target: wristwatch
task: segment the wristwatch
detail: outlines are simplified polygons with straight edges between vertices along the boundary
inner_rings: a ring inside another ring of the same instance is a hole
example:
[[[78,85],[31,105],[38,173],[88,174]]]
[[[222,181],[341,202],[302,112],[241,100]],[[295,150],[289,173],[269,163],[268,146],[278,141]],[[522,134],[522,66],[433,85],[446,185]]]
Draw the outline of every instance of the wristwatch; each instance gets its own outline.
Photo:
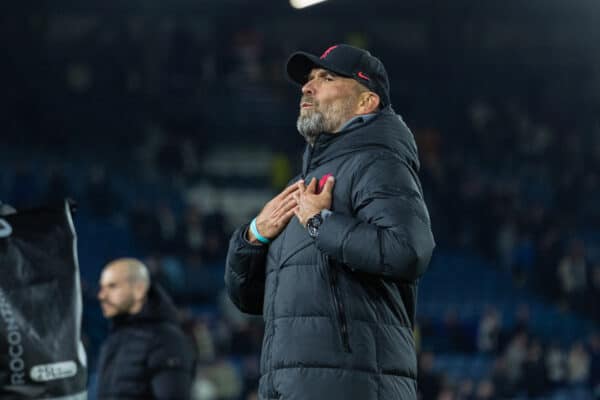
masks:
[[[323,218],[321,214],[321,212],[319,212],[312,217],[308,219],[306,226],[308,233],[311,238],[316,239],[318,236],[319,232],[319,228],[322,224],[323,222]]]

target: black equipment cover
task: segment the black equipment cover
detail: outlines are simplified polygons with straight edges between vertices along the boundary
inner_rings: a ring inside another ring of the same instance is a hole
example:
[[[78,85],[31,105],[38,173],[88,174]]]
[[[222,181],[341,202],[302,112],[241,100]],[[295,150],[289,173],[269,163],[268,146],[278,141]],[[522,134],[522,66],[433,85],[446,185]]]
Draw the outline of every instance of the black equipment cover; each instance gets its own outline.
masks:
[[[85,351],[81,343],[81,322],[82,304],[75,231],[71,214],[72,203],[65,201],[63,205],[20,211],[10,215],[0,216],[0,400],[29,399],[80,400],[86,399],[87,364]]]

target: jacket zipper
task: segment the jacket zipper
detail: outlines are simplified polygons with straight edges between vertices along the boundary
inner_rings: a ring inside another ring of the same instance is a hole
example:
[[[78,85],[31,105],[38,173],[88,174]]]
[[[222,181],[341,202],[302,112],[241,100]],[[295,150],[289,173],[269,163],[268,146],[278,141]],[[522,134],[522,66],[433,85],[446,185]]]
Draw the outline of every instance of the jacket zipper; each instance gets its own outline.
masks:
[[[311,165],[312,159],[315,149],[315,145],[311,145],[313,146],[310,146],[309,153],[305,163],[303,166],[302,171],[302,178],[305,179],[311,169]]]
[[[323,259],[325,263],[325,267],[329,276],[329,281],[333,296],[334,306],[336,310],[342,343],[345,351],[349,353],[351,352],[349,341],[349,336],[346,315],[340,299],[339,287],[337,281],[337,271],[334,267],[329,265],[329,258],[327,255],[323,255]]]

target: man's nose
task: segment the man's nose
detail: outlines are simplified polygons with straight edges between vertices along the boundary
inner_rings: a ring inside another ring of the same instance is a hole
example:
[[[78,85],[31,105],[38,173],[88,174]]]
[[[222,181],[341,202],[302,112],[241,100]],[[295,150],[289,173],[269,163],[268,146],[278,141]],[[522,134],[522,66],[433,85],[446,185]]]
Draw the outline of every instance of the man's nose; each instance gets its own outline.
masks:
[[[104,293],[104,292],[101,288],[98,292],[97,296],[98,300],[103,300],[105,296]]]
[[[314,87],[311,80],[307,81],[303,86],[302,89],[302,93],[305,95],[314,95]]]

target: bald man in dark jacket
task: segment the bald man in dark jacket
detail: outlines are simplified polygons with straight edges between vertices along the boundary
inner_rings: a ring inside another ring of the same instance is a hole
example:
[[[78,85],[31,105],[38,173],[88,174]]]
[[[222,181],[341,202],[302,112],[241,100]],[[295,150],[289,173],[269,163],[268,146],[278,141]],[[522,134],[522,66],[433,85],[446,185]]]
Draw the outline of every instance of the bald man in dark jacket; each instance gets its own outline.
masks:
[[[190,340],[183,333],[177,321],[177,311],[171,300],[160,286],[150,283],[146,267],[140,261],[133,259],[119,259],[109,264],[102,273],[101,288],[98,297],[101,303],[103,314],[112,320],[110,334],[102,346],[99,361],[97,399],[102,400],[185,400],[190,398],[195,356],[195,351]]]
[[[364,50],[339,44],[328,49],[319,57],[304,53],[292,54],[287,67],[289,77],[302,85],[301,109],[297,127],[308,143],[304,154],[302,172],[294,183],[267,204],[251,224],[240,227],[232,235],[227,259],[225,280],[231,299],[243,312],[263,315],[265,323],[259,391],[260,399],[311,400],[369,400],[416,399],[417,364],[413,331],[415,324],[418,279],[426,270],[435,245],[418,176],[419,164],[416,145],[412,133],[390,106],[388,75],[380,61]]]

